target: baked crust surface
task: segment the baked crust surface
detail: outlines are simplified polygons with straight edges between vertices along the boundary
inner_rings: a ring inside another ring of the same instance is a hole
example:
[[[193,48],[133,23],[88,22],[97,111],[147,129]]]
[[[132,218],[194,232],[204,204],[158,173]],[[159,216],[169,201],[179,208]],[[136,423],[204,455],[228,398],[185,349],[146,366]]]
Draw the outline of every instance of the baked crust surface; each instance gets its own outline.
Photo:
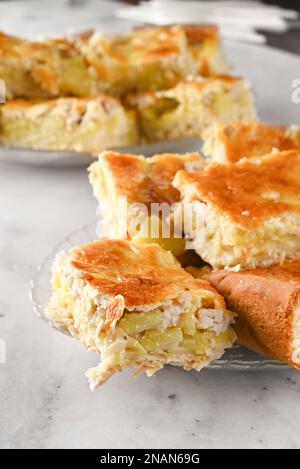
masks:
[[[281,151],[294,150],[300,150],[300,129],[291,127],[279,126],[256,122],[248,123],[235,122],[228,125],[224,125],[216,123],[203,134],[204,143],[203,152],[210,157],[212,162],[227,163],[234,163],[243,158],[259,157],[269,153],[274,149]]]
[[[228,217],[239,226],[246,229],[257,227],[263,220],[280,215],[285,212],[300,213],[300,151],[292,150],[287,152],[273,153],[265,156],[259,160],[254,159],[240,161],[239,163],[224,166],[215,164],[203,171],[195,173],[179,171],[175,179],[175,185],[190,201],[196,200],[208,203],[220,212]]]
[[[240,272],[226,271],[216,271],[211,273],[208,278],[212,285],[224,296],[228,308],[237,313],[235,328],[239,343],[267,356],[286,362],[300,370],[300,363],[293,355],[294,348],[293,341],[298,339],[297,333],[296,313],[300,303],[300,260],[297,261],[260,269],[248,270]]]
[[[91,182],[100,201],[105,196],[126,196],[129,203],[142,203],[148,206],[152,203],[159,203],[166,202],[170,204],[180,201],[180,193],[172,184],[174,177],[178,171],[186,168],[193,164],[199,168],[204,165],[204,161],[199,153],[175,154],[171,153],[159,154],[149,158],[139,155],[111,152],[108,151],[101,154],[98,161],[92,164],[90,168]],[[101,186],[102,181],[99,172],[100,171],[105,179],[109,180],[109,186],[113,188],[114,194],[112,192],[105,194],[101,191],[99,194],[96,188]]]
[[[172,255],[155,244],[149,245],[136,245],[125,240],[101,240],[71,251],[69,263],[77,272],[80,278],[98,290],[101,295],[115,296],[120,295],[124,296],[125,307],[132,308],[151,305],[169,300],[188,289],[194,293],[205,290],[211,295],[216,295],[219,303],[224,306],[224,301],[207,282],[195,279],[184,271]]]

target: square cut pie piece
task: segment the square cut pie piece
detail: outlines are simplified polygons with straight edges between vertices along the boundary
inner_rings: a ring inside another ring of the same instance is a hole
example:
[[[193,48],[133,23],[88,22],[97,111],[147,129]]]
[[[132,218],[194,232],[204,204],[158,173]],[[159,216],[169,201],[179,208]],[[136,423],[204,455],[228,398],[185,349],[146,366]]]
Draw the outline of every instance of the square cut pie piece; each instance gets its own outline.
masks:
[[[225,298],[228,307],[238,314],[234,328],[236,332],[239,343],[267,356],[286,362],[295,368],[300,370],[300,260],[265,268],[235,272],[229,270],[217,271],[210,274],[209,281]]]
[[[204,260],[214,267],[234,266],[239,265],[243,268],[263,267],[300,257],[300,151],[292,150],[285,152],[273,153],[257,159],[242,160],[237,163],[225,165],[213,164],[201,172],[191,173],[182,170],[175,175],[174,186],[181,191],[185,213],[192,218],[187,225],[191,232],[185,234],[191,241],[191,245]]]
[[[148,89],[158,90],[173,87],[182,79],[191,74],[198,74],[211,75],[228,73],[228,68],[223,55],[217,27],[212,26],[175,26],[147,27],[141,27],[135,28],[127,34],[103,34],[95,33],[84,42],[82,48],[85,57],[103,86],[104,91],[113,95],[122,96],[130,92]]]
[[[76,42],[70,38],[58,38],[41,41],[30,41],[5,34],[0,31],[0,77],[6,84],[7,98],[48,98],[71,95],[79,97],[93,95],[97,90],[90,68]]]
[[[225,124],[216,123],[205,131],[203,135],[204,144],[203,149],[204,154],[210,157],[210,161],[223,164],[236,162],[243,158],[259,157],[266,154],[271,153],[273,149],[284,151],[296,149],[300,150],[300,129],[294,126],[289,127],[281,126],[275,126],[270,124],[255,122],[249,123],[233,122],[235,123]]]
[[[36,149],[67,150],[89,153],[96,156],[104,149],[138,143],[138,131],[135,113],[125,109],[117,99],[105,96],[101,96],[97,98],[60,98],[48,101],[38,102],[34,101],[16,100],[9,101],[0,107],[0,144],[9,147],[16,147]]]
[[[228,123],[235,120],[246,122],[256,120],[256,114],[253,96],[247,81],[239,77],[225,76],[212,78],[192,77],[182,81],[174,88],[164,91],[146,91],[127,97],[128,105],[137,108],[141,131],[145,141],[154,141],[185,138],[190,137],[201,137],[203,132],[215,122]]]
[[[116,373],[132,366],[136,372],[145,371],[150,376],[167,364],[181,366],[188,370],[194,369],[198,371],[222,355],[225,349],[232,346],[235,339],[235,334],[231,327],[233,316],[225,307],[223,298],[205,281],[195,279],[183,270],[174,257],[156,244],[137,245],[125,240],[115,240],[101,239],[90,244],[73,249],[67,253],[63,252],[57,255],[53,268],[52,286],[53,290],[52,297],[47,308],[47,314],[54,324],[76,338],[89,349],[100,353],[101,360],[98,366],[89,370],[87,374],[92,390]]]
[[[200,170],[205,163],[199,153],[175,154],[159,154],[149,158],[140,155],[124,154],[106,151],[100,155],[98,160],[89,167],[90,179],[94,193],[100,205],[103,221],[103,229],[105,237],[114,238],[131,238],[136,242],[153,242],[157,243],[177,256],[185,252],[185,243],[182,231],[175,234],[172,218],[175,212],[176,206],[180,200],[180,192],[172,186],[172,182],[177,171],[191,168]],[[154,208],[163,210],[154,210]]]

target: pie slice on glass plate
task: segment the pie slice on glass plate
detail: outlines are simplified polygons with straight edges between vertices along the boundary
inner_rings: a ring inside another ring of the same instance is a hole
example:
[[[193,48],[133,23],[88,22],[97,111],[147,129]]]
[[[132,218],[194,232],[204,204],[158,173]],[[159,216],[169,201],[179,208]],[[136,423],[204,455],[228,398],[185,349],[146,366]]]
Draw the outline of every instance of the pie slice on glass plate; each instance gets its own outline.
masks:
[[[126,34],[103,34],[95,33],[82,42],[82,50],[89,64],[95,72],[95,76],[102,84],[102,91],[119,96],[123,96],[130,92],[148,89],[157,90],[170,88],[189,75],[200,75],[210,76],[228,73],[229,68],[225,61],[220,41],[218,27],[205,25],[190,26],[172,25],[170,26],[148,26],[136,27]]]
[[[215,122],[228,123],[235,120],[246,122],[256,120],[256,113],[253,96],[248,82],[242,78],[230,76],[220,76],[211,78],[191,77],[178,83],[174,88],[163,91],[145,91],[127,97],[127,104],[137,110],[142,135],[145,140],[150,142],[191,137],[201,138],[203,132]]]
[[[159,154],[149,158],[139,155],[111,152],[107,151],[99,155],[98,160],[91,165],[89,170],[90,178],[94,193],[100,205],[103,222],[103,230],[106,237],[113,238],[131,238],[135,242],[152,242],[157,243],[177,256],[183,254],[185,250],[185,242],[182,230],[176,234],[174,230],[173,216],[176,212],[176,205],[180,200],[180,192],[171,185],[177,171],[191,168],[200,170],[204,165],[204,161],[199,153],[175,154]]]
[[[7,147],[35,149],[42,150],[67,150],[88,153],[95,156],[108,147],[120,146],[138,143],[138,128],[135,113],[125,109],[118,99],[106,96],[100,96],[96,98],[61,98],[45,101],[15,100],[9,101],[0,107],[0,144]]]
[[[133,367],[136,373],[144,371],[150,376],[167,364],[181,366],[188,370],[200,370],[222,355],[225,349],[231,347],[236,339],[232,327],[233,315],[226,310],[223,298],[205,281],[194,278],[184,270],[173,256],[156,244],[135,244],[125,240],[102,239],[86,245],[58,254],[53,266],[52,289],[52,297],[45,312],[55,325],[72,335],[89,349],[100,353],[101,359],[99,365],[86,372],[93,390],[116,373],[128,367]]]

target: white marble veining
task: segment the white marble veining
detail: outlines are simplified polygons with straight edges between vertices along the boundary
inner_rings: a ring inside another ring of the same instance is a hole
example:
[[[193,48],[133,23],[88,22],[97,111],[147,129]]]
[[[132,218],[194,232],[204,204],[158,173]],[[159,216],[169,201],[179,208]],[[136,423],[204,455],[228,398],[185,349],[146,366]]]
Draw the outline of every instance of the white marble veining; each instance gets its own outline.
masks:
[[[83,372],[95,363],[96,357],[88,353],[76,342],[52,329],[34,315],[28,296],[29,284],[39,264],[55,245],[71,232],[95,219],[96,204],[91,194],[85,171],[81,168],[68,169],[25,166],[0,162],[0,338],[7,343],[7,363],[0,365],[0,448],[103,448],[107,447],[150,448],[300,448],[300,374],[294,371],[240,372],[218,371],[206,371],[199,373],[187,373],[179,369],[168,368],[150,380],[142,375],[134,379],[127,373],[117,375],[95,393],[90,393]],[[280,91],[281,101],[277,104],[274,88],[265,86],[264,95],[258,89],[262,114],[277,122],[282,112],[289,123],[295,123],[300,108],[288,104],[289,88]],[[29,31],[31,18],[37,14],[34,8],[12,2],[0,2],[0,28],[10,27],[11,32]],[[248,68],[250,78],[267,84],[266,69],[258,67],[260,52],[250,58],[256,65]],[[280,78],[280,68],[285,65],[273,63],[281,87],[289,87],[289,77]],[[240,72],[246,70],[246,64],[250,59],[249,55],[239,62]],[[72,12],[64,16],[66,29],[72,24]],[[49,17],[48,26],[62,20],[56,16]],[[36,20],[33,27],[40,33],[39,24]]]

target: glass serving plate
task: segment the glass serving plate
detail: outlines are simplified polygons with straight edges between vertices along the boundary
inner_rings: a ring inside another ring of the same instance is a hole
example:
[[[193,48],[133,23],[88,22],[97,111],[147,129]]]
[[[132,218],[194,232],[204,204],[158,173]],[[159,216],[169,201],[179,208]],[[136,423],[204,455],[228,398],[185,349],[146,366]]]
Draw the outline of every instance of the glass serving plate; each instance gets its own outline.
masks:
[[[95,157],[87,153],[82,153],[70,151],[46,150],[34,150],[18,148],[4,147],[0,145],[0,161],[38,166],[53,167],[86,167],[94,161]],[[158,153],[180,153],[200,151],[202,144],[202,140],[195,138],[187,138],[178,140],[162,141],[155,143],[149,143],[125,146],[112,149],[117,152],[140,154],[147,156],[151,156]]]
[[[48,302],[51,294],[51,271],[53,262],[56,254],[61,251],[67,251],[73,248],[90,242],[96,239],[96,224],[87,225],[72,233],[63,241],[59,243],[50,255],[43,261],[31,283],[30,298],[33,304],[34,309],[37,315],[51,326],[65,334],[66,333],[54,325],[51,321],[45,314],[45,306]],[[252,370],[275,369],[282,370],[289,367],[285,364],[265,357],[240,346],[235,346],[224,354],[222,358],[213,363],[209,368],[216,369],[243,370]],[[99,221],[97,224],[97,232],[99,232]]]

